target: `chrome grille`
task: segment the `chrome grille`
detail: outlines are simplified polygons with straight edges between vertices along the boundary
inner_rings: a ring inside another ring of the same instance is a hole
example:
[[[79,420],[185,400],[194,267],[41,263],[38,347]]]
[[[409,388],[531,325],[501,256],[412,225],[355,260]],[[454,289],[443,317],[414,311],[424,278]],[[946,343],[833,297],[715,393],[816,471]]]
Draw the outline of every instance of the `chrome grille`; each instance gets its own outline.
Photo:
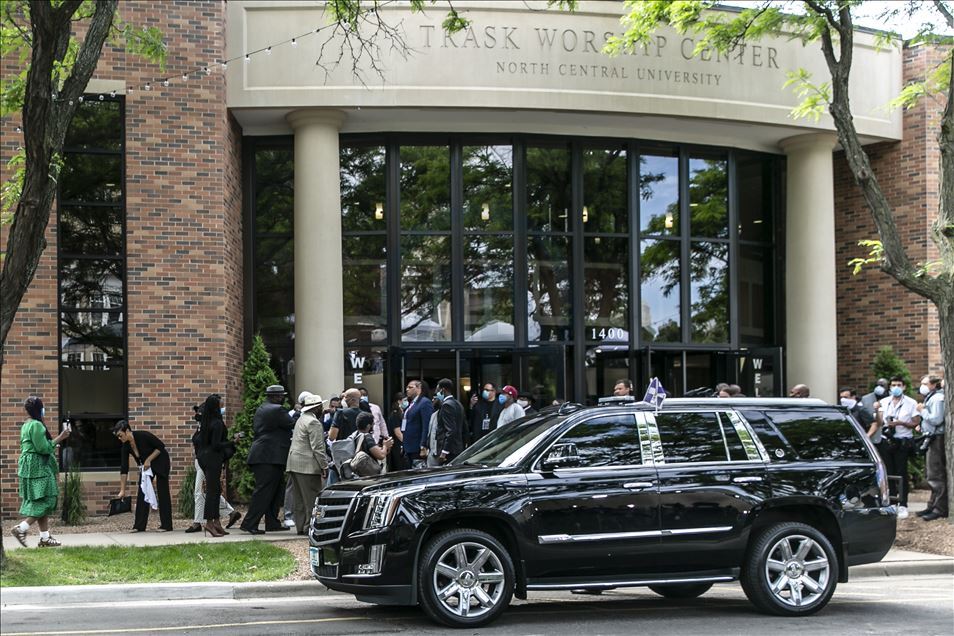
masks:
[[[311,529],[311,534],[316,545],[327,545],[340,541],[346,520],[353,505],[356,500],[357,492],[341,491],[326,491],[319,495],[317,503],[317,516],[312,518]]]

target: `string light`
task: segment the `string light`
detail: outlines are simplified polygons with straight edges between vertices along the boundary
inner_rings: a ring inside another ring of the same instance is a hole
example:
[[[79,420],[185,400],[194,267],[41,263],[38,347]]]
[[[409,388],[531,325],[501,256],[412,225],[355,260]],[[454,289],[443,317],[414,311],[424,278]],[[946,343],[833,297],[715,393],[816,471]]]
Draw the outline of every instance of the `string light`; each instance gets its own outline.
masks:
[[[272,50],[270,46],[266,48],[265,53],[267,55],[271,55],[271,52]]]
[[[78,97],[78,100],[81,104],[84,100],[84,97],[82,95]]]
[[[162,83],[164,87],[168,87],[170,84],[168,79],[164,79]]]
[[[293,37],[291,41],[291,45],[294,49],[294,47],[297,47],[297,40],[294,38]]]
[[[144,87],[144,90],[149,91],[151,90],[151,87],[149,83],[147,82]]]
[[[228,61],[224,61],[224,60],[220,62],[220,65],[223,71],[227,70],[228,66]]]
[[[244,58],[244,60],[246,64],[250,63],[251,59],[250,54],[246,54]]]
[[[181,75],[183,81],[187,81],[189,78],[188,74],[187,73],[183,73],[182,76]]]
[[[98,98],[100,102],[101,101],[104,101],[104,96],[103,94],[99,94]]]
[[[112,90],[110,94],[111,98],[115,98],[117,94],[117,92],[116,90]]]

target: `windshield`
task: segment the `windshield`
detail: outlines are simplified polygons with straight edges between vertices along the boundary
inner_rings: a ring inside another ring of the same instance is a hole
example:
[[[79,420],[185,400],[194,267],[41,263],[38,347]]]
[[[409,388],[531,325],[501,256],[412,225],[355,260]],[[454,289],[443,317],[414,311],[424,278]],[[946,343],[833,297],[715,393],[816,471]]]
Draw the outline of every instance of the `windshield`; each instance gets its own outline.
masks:
[[[524,418],[507,424],[484,437],[463,452],[449,464],[454,465],[478,465],[490,467],[508,467],[517,464],[535,447],[538,440],[551,430],[557,415],[545,415],[534,418]]]

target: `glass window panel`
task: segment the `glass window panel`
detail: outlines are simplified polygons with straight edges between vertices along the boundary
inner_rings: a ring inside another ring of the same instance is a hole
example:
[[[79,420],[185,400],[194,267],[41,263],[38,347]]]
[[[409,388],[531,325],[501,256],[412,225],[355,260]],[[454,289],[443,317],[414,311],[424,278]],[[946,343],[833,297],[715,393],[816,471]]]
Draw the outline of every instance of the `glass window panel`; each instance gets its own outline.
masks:
[[[513,236],[470,236],[464,237],[464,336],[466,340],[475,342],[492,341],[512,342],[514,337],[513,278]]]
[[[526,148],[527,189],[527,222],[529,231],[556,232],[572,232],[572,224],[569,214],[571,207],[571,157],[569,149],[566,145],[530,147]]]
[[[343,242],[343,284],[344,330],[345,342],[385,342],[387,337],[386,326],[386,236],[374,235],[344,237]]]
[[[124,389],[125,367],[121,365],[92,364],[84,361],[80,366],[67,365],[61,366],[60,381],[60,397],[64,412],[71,415],[83,413],[96,414],[120,414],[125,412]]]
[[[680,264],[680,252],[681,240],[647,240],[641,240],[640,262],[641,282],[641,309],[640,320],[642,339],[648,342],[677,342],[681,341]]]
[[[773,274],[774,252],[771,248],[741,244],[739,248],[739,287],[738,291],[740,339],[742,344],[769,344],[774,342],[774,295]]]
[[[707,462],[727,461],[727,454],[718,418],[715,413],[673,413],[655,415],[666,463]]]
[[[667,235],[680,235],[679,195],[679,178],[678,157],[674,154],[645,154],[640,156],[639,168],[640,230],[642,234]]]
[[[386,226],[385,204],[386,172],[386,156],[384,147],[375,146],[371,147],[341,147],[340,157],[342,231],[352,231],[385,230]]]
[[[117,468],[120,460],[120,443],[112,433],[112,427],[121,419],[125,419],[121,412],[106,416],[68,409],[69,405],[84,406],[64,397],[64,411],[69,414],[72,431],[71,435],[61,442],[59,465],[62,472],[67,471],[74,462],[84,469],[101,468]],[[75,384],[79,387],[71,370],[66,380],[66,385]],[[73,394],[68,385],[66,391]]]
[[[123,299],[123,261],[116,259],[61,259],[60,276],[61,304],[66,307],[122,308]]]
[[[706,352],[704,353],[694,353],[686,352],[685,357],[685,385],[687,391],[702,387],[711,387],[723,380],[716,371],[715,354]]]
[[[511,145],[488,145],[484,146],[463,146],[463,227],[465,231],[509,231],[513,229],[512,190],[513,166],[513,151]]]
[[[530,236],[528,248],[528,276],[529,288],[527,301],[528,321],[528,337],[530,341],[563,341],[572,339],[571,323],[572,309],[572,239],[568,237],[550,237]]]
[[[344,374],[343,383],[339,386],[362,388],[367,389],[370,403],[380,407],[386,420],[390,414],[391,406],[391,399],[385,393],[385,380],[387,372],[387,349],[383,348],[359,347],[352,346],[346,342],[345,347],[345,359],[343,363]]]
[[[59,232],[60,250],[62,254],[77,254],[115,256],[121,255],[123,251],[123,210],[121,206],[85,206],[63,205],[60,211]]]
[[[294,153],[290,147],[280,149],[258,149],[255,153],[255,188],[254,192],[255,232],[260,233],[291,233],[293,229],[294,203]]]
[[[404,342],[449,341],[452,336],[451,309],[451,247],[450,236],[404,236],[401,240],[401,318],[402,338]]]
[[[596,404],[598,399],[602,397],[611,396],[617,382],[624,379],[632,379],[632,371],[630,367],[628,342],[614,344],[607,343],[588,347],[586,351],[585,362],[586,398],[587,404]]]
[[[739,237],[744,240],[771,241],[773,228],[772,219],[773,200],[772,181],[772,161],[768,156],[745,153],[739,153],[736,163],[738,184],[737,190],[739,194]]]
[[[64,144],[66,148],[75,149],[121,150],[123,141],[121,114],[121,105],[119,101],[112,100],[96,101],[85,100],[76,110],[67,132]]]
[[[746,461],[749,459],[745,449],[737,431],[730,421],[727,415],[724,412],[720,417],[723,433],[725,437],[729,452],[729,456],[732,461]],[[758,456],[756,452],[755,457]]]
[[[449,231],[451,226],[450,199],[450,172],[449,147],[443,146],[401,146],[400,151],[401,160],[400,181],[400,201],[401,229],[407,231]]]
[[[728,243],[692,242],[690,256],[691,296],[691,334],[693,343],[724,343],[728,341]]]
[[[583,173],[584,231],[590,233],[619,233],[623,234],[628,232],[628,210],[627,201],[628,189],[626,151],[623,147],[603,149],[584,149],[583,154]]]
[[[579,423],[559,439],[556,444],[574,444],[581,460],[580,467],[618,466],[637,465],[643,463],[635,421],[632,416],[618,415],[600,417]]]
[[[584,320],[587,340],[620,342],[625,344],[629,341],[628,324],[629,290],[628,267],[629,238],[588,237],[584,241]]]
[[[728,234],[728,216],[727,193],[728,189],[727,162],[723,155],[709,157],[691,157],[689,161],[689,180],[690,233],[693,237],[726,238]]]
[[[293,345],[294,332],[294,300],[293,239],[289,237],[281,238],[257,239],[255,245],[254,277],[255,285],[254,304],[255,332],[261,333],[274,357],[276,347]]]
[[[67,153],[60,174],[60,200],[71,202],[100,202],[117,203],[122,201],[122,156],[104,155],[94,155]]]
[[[123,335],[123,313],[119,311],[87,311],[83,312],[62,312],[60,316],[61,338],[61,361],[72,363],[81,363],[86,368],[100,368],[112,366],[116,362],[120,363],[125,359]]]
[[[795,451],[802,461],[858,461],[869,462],[871,458],[859,434],[844,416],[835,412],[827,413],[809,412],[771,411],[766,413],[776,428]]]

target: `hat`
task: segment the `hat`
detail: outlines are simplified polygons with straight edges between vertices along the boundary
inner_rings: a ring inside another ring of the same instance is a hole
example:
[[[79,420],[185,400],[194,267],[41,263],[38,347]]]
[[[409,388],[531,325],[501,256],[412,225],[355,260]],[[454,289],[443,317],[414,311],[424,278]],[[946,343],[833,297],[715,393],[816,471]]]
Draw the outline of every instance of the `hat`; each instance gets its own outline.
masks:
[[[302,402],[302,407],[301,412],[304,413],[323,405],[324,401],[320,395],[304,392],[306,394]]]
[[[307,396],[311,395],[312,394],[308,391],[303,391],[298,395],[297,402],[299,404],[304,404]]]
[[[277,395],[285,395],[286,392],[283,386],[277,384],[268,386],[266,390],[266,394]]]
[[[502,388],[502,392],[508,395],[512,398],[516,400],[518,397],[518,392],[516,388],[510,385],[507,385]]]

